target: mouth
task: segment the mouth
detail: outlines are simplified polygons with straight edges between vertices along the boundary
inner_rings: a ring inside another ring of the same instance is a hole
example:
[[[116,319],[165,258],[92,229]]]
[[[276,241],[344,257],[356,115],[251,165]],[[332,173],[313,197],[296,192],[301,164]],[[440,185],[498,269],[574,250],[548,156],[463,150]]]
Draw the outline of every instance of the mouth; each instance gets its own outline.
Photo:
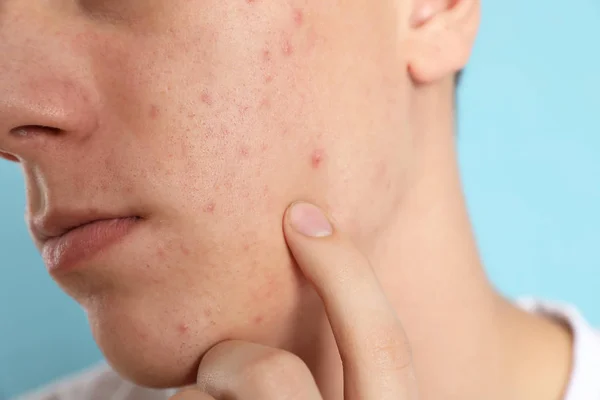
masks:
[[[111,246],[123,240],[140,221],[140,217],[134,216],[132,217],[106,217],[102,218],[90,217],[86,219],[71,219],[67,216],[62,219],[54,217],[58,223],[52,224],[53,219],[49,218],[38,224],[33,224],[34,235],[41,244],[42,257],[50,273],[62,272],[71,269],[102,252],[106,252]]]

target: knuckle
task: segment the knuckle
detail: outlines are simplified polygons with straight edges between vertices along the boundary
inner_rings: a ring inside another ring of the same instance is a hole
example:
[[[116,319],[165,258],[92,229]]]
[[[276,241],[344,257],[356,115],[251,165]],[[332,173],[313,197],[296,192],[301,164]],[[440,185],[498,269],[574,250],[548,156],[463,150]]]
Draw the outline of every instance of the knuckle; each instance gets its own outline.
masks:
[[[403,335],[395,335],[391,334],[378,335],[374,337],[369,346],[371,357],[375,364],[380,370],[391,371],[402,371],[410,368],[412,364],[412,356],[409,344]]]

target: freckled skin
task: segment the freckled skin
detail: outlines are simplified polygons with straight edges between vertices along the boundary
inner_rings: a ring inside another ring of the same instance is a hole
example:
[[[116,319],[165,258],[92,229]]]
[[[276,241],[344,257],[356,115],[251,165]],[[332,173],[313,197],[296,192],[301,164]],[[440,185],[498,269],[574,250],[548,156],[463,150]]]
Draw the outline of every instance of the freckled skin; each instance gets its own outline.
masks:
[[[56,277],[60,286],[86,309],[96,339],[105,356],[120,374],[140,384],[155,387],[172,387],[193,383],[198,360],[211,346],[227,338],[251,339],[293,351],[306,347],[291,326],[311,326],[310,313],[301,312],[317,301],[293,264],[280,229],[283,212],[292,201],[309,198],[333,213],[340,226],[369,248],[393,211],[392,201],[376,194],[402,175],[395,162],[407,147],[403,101],[408,78],[400,66],[396,40],[398,26],[391,3],[353,0],[336,7],[323,0],[242,1],[156,0],[157,7],[147,7],[141,2],[89,2],[85,9],[40,6],[32,13],[28,7],[14,7],[15,20],[2,21],[2,32],[11,32],[10,44],[0,43],[0,80],[10,96],[66,111],[46,120],[25,121],[33,125],[55,126],[66,132],[61,141],[49,138],[43,150],[27,149],[21,153],[27,178],[29,214],[39,214],[48,204],[64,208],[109,210],[141,216],[138,228],[123,243],[89,261],[76,273]],[[373,154],[390,165],[380,186],[372,185],[377,172]],[[185,325],[186,339],[182,345],[181,333]]]

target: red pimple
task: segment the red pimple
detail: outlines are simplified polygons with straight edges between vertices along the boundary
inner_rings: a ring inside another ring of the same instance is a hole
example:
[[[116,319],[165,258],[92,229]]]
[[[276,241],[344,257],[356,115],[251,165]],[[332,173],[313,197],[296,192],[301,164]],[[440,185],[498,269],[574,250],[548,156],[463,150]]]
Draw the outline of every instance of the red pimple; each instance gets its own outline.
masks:
[[[186,334],[189,330],[189,325],[188,325],[185,323],[181,323],[178,327],[180,334]]]
[[[240,149],[240,155],[244,157],[247,157],[249,154],[249,148],[246,146],[242,146]]]
[[[211,203],[206,204],[203,209],[204,212],[207,213],[213,214],[215,210],[216,206],[214,202],[209,202]]]
[[[182,254],[187,255],[191,254],[190,253],[190,250],[185,245],[181,244],[181,250]]]
[[[267,75],[265,78],[265,83],[269,83],[273,81],[273,76],[271,75]]]
[[[311,158],[311,164],[314,169],[318,169],[324,160],[325,155],[323,150],[319,149],[317,149],[312,153]]]
[[[149,114],[151,118],[152,119],[156,119],[160,114],[160,112],[159,107],[153,104],[150,108]]]
[[[260,108],[262,108],[269,109],[271,104],[271,103],[269,98],[263,98],[260,104]]]
[[[254,323],[257,324],[257,325],[262,323],[264,319],[262,316],[256,316],[254,319]]]
[[[301,26],[303,24],[304,20],[304,15],[301,9],[295,9],[294,12],[294,21],[297,26]]]
[[[213,100],[209,93],[203,92],[201,95],[201,100],[204,104],[208,105],[212,105],[213,104]]]
[[[262,55],[263,61],[267,62],[271,61],[272,57],[271,56],[271,51],[268,49],[264,49]]]

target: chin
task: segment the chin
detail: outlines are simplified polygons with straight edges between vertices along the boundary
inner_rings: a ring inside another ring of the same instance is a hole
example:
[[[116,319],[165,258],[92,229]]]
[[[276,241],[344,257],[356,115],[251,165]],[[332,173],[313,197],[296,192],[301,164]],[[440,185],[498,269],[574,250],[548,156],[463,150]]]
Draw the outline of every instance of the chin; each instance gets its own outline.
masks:
[[[290,285],[283,285],[288,295],[268,299],[249,292],[238,292],[238,296],[230,296],[227,302],[196,297],[193,303],[180,301],[195,297],[190,293],[176,293],[180,297],[168,298],[169,291],[165,289],[166,296],[157,295],[121,297],[111,296],[112,300],[104,300],[104,304],[88,307],[88,317],[94,338],[109,364],[122,377],[140,386],[159,389],[178,388],[195,384],[199,365],[202,358],[212,347],[223,341],[233,339],[247,341],[280,348],[292,348],[294,339],[290,333],[297,331],[301,293]]]
[[[155,318],[150,314],[131,313],[121,308],[121,311],[105,312],[100,315],[89,314],[89,317],[93,335],[106,360],[116,372],[124,378],[140,386],[152,388],[178,388],[195,383],[197,370],[202,357],[212,346],[225,339],[226,335],[222,332],[210,321],[196,321],[195,325],[179,323],[176,315],[165,315],[161,318]]]

